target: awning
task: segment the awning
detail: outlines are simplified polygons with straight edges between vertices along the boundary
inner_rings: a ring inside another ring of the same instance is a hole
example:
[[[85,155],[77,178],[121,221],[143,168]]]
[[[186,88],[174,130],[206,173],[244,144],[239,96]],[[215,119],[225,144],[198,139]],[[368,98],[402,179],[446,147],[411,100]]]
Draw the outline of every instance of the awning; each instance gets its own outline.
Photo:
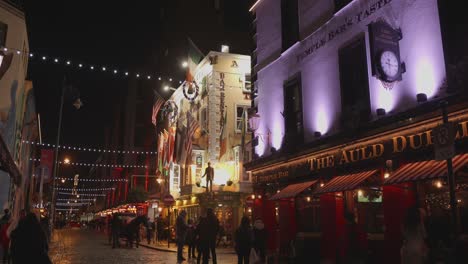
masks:
[[[419,162],[411,163],[404,165],[391,174],[389,178],[384,181],[384,185],[396,184],[406,182],[438,178],[445,177],[447,176],[447,168],[446,161],[428,160],[430,161],[423,161]],[[468,164],[468,154],[463,154],[455,156],[452,160],[453,166],[453,172],[456,173],[466,165]]]
[[[314,180],[313,181],[303,182],[304,183],[293,184],[289,185],[283,189],[278,193],[277,193],[270,198],[270,200],[275,200],[286,199],[291,198],[296,196],[300,193],[304,191],[308,188],[310,187],[318,181]]]
[[[352,190],[356,188],[364,181],[378,172],[377,170],[370,170],[372,171],[367,171],[359,173],[352,174],[341,176],[336,177],[331,180],[322,187],[318,188],[314,191],[314,194],[319,194]]]
[[[17,166],[13,160],[7,146],[3,140],[2,136],[0,134],[0,169],[5,171],[12,177],[14,182],[17,186],[20,184],[21,180],[21,174]]]

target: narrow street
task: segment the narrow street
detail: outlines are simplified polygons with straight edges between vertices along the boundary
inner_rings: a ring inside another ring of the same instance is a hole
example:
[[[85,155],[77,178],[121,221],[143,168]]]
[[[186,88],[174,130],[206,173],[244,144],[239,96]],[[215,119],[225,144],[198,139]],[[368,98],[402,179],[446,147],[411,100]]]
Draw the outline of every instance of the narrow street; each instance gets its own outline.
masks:
[[[93,231],[73,229],[65,229],[61,230],[57,230],[50,249],[50,257],[54,264],[73,264],[96,263],[104,264],[143,263],[156,263],[160,264],[171,263],[177,263],[176,258],[176,253],[160,251],[143,247],[129,249],[125,248],[113,249],[108,245],[106,237],[101,233],[97,233]],[[218,254],[218,263],[226,264],[237,263],[237,257],[233,254],[221,254]],[[188,254],[185,247],[184,255]],[[186,261],[185,263],[192,263]]]

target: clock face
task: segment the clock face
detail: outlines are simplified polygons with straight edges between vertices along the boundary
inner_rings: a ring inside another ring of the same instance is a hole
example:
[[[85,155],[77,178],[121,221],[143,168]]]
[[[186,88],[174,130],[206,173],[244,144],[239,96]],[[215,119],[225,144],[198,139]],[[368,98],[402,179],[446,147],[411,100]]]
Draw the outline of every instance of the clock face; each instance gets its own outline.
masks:
[[[391,51],[385,51],[381,54],[380,59],[380,67],[387,80],[394,80],[397,76],[399,72],[399,61],[395,53]]]

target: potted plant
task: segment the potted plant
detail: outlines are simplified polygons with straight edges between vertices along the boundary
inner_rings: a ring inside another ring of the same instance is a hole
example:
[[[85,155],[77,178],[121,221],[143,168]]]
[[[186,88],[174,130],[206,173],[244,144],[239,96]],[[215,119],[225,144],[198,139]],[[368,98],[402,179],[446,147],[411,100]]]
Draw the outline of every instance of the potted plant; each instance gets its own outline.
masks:
[[[233,183],[233,181],[231,180],[229,180],[226,182],[227,186],[231,186]]]

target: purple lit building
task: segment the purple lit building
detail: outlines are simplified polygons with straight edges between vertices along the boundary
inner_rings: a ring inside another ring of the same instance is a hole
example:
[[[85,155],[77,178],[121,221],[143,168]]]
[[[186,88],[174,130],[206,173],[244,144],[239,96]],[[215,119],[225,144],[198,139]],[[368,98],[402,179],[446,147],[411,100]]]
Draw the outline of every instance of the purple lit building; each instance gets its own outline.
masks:
[[[252,56],[254,90],[250,123],[255,135],[255,158],[247,167],[255,180],[255,197],[252,201],[254,216],[263,218],[270,233],[269,248],[272,255],[286,257],[291,255],[291,242],[295,245],[297,257],[314,253],[317,259],[327,259],[333,262],[346,255],[348,249],[340,241],[346,234],[345,215],[351,213],[358,224],[366,231],[370,255],[375,260],[385,257],[388,263],[398,263],[402,237],[401,227],[408,208],[418,206],[428,212],[435,210],[443,212],[450,224],[450,201],[445,161],[436,161],[434,148],[435,134],[432,130],[442,122],[441,102],[447,102],[448,119],[454,124],[453,136],[455,147],[453,158],[456,192],[458,232],[468,233],[468,209],[463,201],[468,201],[467,177],[468,149],[468,121],[465,79],[460,76],[464,47],[455,42],[466,43],[466,30],[451,23],[460,23],[450,15],[456,6],[435,0],[258,0],[252,6],[255,49]]]

